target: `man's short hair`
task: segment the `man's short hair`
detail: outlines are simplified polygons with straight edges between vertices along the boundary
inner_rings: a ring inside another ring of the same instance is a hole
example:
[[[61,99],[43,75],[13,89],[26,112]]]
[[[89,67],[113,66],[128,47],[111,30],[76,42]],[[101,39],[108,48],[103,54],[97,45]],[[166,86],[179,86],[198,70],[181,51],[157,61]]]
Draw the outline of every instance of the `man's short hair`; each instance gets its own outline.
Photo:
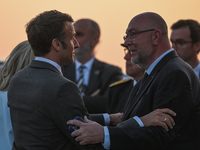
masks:
[[[190,30],[190,37],[192,40],[193,44],[200,41],[200,25],[197,21],[189,19],[187,20],[180,20],[173,24],[171,27],[172,30],[178,29],[183,27],[187,27],[188,26]]]
[[[55,38],[59,39],[63,46],[65,45],[65,38],[66,38],[64,30],[65,24],[67,22],[73,22],[73,20],[71,16],[67,14],[60,12],[56,10],[52,10],[50,11],[46,11],[38,15],[29,22],[26,26],[26,31],[28,39],[29,42],[31,46],[35,56],[42,56],[48,53],[49,53],[52,41]]]

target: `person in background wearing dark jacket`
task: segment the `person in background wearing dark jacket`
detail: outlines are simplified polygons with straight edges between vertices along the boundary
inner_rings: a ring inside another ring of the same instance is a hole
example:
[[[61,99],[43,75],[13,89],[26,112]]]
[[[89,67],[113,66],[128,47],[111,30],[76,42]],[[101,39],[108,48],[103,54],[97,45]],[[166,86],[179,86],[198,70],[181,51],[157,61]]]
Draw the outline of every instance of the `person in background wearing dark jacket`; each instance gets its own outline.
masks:
[[[62,67],[63,75],[67,78],[75,82],[78,86],[82,94],[85,105],[89,113],[104,113],[106,112],[108,96],[109,86],[111,84],[122,79],[122,72],[120,68],[107,63],[101,61],[95,58],[95,48],[99,42],[100,36],[100,29],[98,24],[94,21],[90,19],[80,19],[74,23],[74,27],[76,32],[75,36],[80,45],[80,47],[75,50],[75,63],[71,65],[66,65]]]
[[[144,73],[144,69],[141,68],[131,62],[131,55],[127,47],[123,44],[120,45],[124,47],[125,56],[124,56],[126,68],[126,74],[130,77],[127,79],[118,81],[110,85],[108,102],[107,109],[107,111],[109,114],[123,112],[124,110],[124,108],[128,99],[129,93],[130,95],[131,90],[142,77],[143,77]]]
[[[197,75],[200,80],[200,63],[198,59],[198,55],[200,50],[200,25],[197,21],[189,19],[185,20],[180,20],[174,23],[171,27],[172,31],[170,39],[172,44],[172,46],[176,51],[179,57],[189,64],[193,69]]]

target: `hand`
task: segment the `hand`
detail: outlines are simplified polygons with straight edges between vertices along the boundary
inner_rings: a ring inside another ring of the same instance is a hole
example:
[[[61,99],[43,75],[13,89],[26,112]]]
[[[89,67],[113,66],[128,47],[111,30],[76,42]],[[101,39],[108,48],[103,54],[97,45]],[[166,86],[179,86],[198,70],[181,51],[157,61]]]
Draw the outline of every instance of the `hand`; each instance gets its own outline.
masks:
[[[151,125],[155,126],[159,126],[163,127],[166,131],[170,130],[168,128],[168,126],[171,130],[175,124],[174,120],[173,119],[170,115],[175,116],[176,116],[176,113],[171,110],[167,108],[163,109],[157,109],[150,113],[140,118],[144,125],[145,126],[151,126]]]
[[[98,89],[93,93],[91,95],[92,97],[98,95],[100,93],[100,89]]]
[[[123,113],[115,113],[117,114],[112,114],[108,115],[110,116],[110,124],[108,125],[115,126],[122,121],[122,119]]]
[[[77,126],[81,128],[71,133],[72,138],[73,137],[76,137],[75,140],[80,142],[80,145],[93,144],[100,143],[104,142],[104,131],[103,126],[95,122],[90,120],[85,116],[84,119],[87,123],[82,122],[78,120],[70,120],[66,123],[69,125],[69,124]]]

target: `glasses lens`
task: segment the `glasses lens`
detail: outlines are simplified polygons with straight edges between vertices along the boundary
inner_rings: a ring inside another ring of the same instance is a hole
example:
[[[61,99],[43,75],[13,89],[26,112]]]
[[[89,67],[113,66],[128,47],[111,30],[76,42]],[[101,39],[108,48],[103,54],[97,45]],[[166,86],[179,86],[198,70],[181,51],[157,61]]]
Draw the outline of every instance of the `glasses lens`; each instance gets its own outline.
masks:
[[[127,35],[126,35],[123,37],[124,41],[127,39]]]
[[[129,38],[130,40],[134,40],[135,38],[135,33],[133,31],[131,34],[130,32]]]
[[[183,46],[185,42],[183,41],[176,41],[175,43],[176,47],[180,48],[181,47]]]

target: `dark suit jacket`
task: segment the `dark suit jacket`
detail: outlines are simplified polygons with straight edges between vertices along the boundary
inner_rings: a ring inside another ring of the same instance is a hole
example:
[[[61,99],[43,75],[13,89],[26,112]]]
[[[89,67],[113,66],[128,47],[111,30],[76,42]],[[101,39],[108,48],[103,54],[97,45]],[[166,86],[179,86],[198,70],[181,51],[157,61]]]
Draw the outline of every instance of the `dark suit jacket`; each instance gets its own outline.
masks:
[[[106,107],[108,95],[109,87],[109,85],[117,81],[122,79],[122,73],[121,69],[117,67],[100,61],[96,59],[95,59],[91,69],[90,77],[89,81],[85,94],[85,96],[83,96],[83,99],[85,103],[86,108],[87,108],[89,113],[102,113],[106,112]],[[75,64],[72,65],[68,66],[64,66],[62,69],[63,75],[70,80],[74,82],[76,82],[75,76],[76,78],[75,71]],[[99,95],[93,97],[89,96],[97,90],[98,89],[100,89],[100,91]]]
[[[145,115],[149,113],[158,108],[169,108],[176,112],[178,116],[173,117],[175,121],[175,125],[173,129],[167,132],[161,127],[154,126],[146,127],[109,127],[110,136],[111,144],[111,150],[131,149],[144,150],[191,150],[200,150],[200,84],[198,79],[191,67],[179,58],[174,51],[168,54],[164,57],[160,61],[153,70],[150,75],[145,81],[143,85],[137,93],[137,89],[139,88],[141,81],[134,87],[133,91],[134,98],[130,98],[125,109],[123,120],[127,120],[127,119],[136,115],[140,117]]]
[[[126,104],[130,93],[132,88],[133,88],[133,81],[130,77],[129,79],[118,81],[117,82],[112,84],[113,85],[110,85],[109,93],[109,97],[107,106],[107,111],[109,114],[121,112],[124,112],[124,108]]]
[[[88,115],[87,111],[84,105],[81,94],[77,87],[74,83],[62,76],[60,72],[52,65],[44,62],[33,60],[30,65],[19,72],[12,78],[8,91],[8,104],[10,108],[11,119],[14,133],[14,149],[19,150],[23,149],[32,150],[58,150],[89,149],[89,146],[81,146],[71,137],[71,133],[68,129],[66,122],[76,116],[81,116]],[[102,148],[101,144],[95,147],[94,149]]]

